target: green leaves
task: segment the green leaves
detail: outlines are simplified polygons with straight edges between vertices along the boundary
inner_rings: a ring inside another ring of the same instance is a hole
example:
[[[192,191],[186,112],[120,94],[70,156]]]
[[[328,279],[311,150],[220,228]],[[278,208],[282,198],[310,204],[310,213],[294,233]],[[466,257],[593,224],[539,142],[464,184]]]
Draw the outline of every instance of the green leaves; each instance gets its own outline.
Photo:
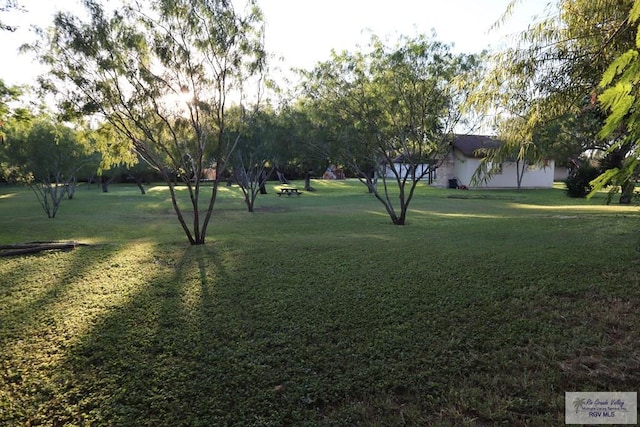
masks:
[[[638,51],[630,49],[618,57],[607,69],[604,73],[599,85],[601,87],[605,87],[612,83],[614,79],[625,72],[627,79],[631,77],[631,74],[626,74],[630,72],[634,62],[638,57]]]
[[[638,164],[640,157],[640,145],[638,141],[640,134],[640,104],[637,93],[640,82],[640,63],[639,52],[634,49],[630,49],[620,55],[613,61],[604,74],[600,84],[604,91],[598,98],[601,105],[608,114],[606,121],[599,134],[601,138],[615,141],[606,153],[611,154],[623,147],[621,162],[607,170],[592,183],[594,187],[593,193],[607,185],[613,185],[612,191],[617,192],[621,187],[624,196],[629,197],[634,193],[633,183],[638,174]],[[635,0],[629,14],[628,20],[634,24],[640,16],[640,1]],[[640,29],[638,27],[635,40],[636,47],[640,47]]]
[[[207,226],[212,214],[216,191],[207,194],[208,201],[200,199],[200,183],[204,171],[214,167],[222,171],[237,141],[226,132],[226,110],[229,98],[244,104],[247,84],[259,83],[265,60],[260,14],[253,0],[245,15],[238,13],[231,2],[220,0],[169,0],[123,3],[107,9],[100,0],[85,0],[85,18],[70,14],[57,14],[53,28],[45,38],[48,50],[41,53],[41,60],[52,67],[47,87],[57,93],[67,117],[85,116],[95,123],[107,123],[113,140],[97,145],[106,152],[103,167],[137,161],[138,155],[160,172],[173,189],[178,180],[186,185],[190,194],[189,203],[182,207],[173,196],[174,210],[190,242],[203,244]],[[194,218],[193,225],[187,225],[182,214],[186,208]]]
[[[623,120],[627,115],[635,102],[636,98],[632,93],[633,87],[630,82],[620,82],[608,89],[600,95],[599,99],[603,106],[609,110],[609,114],[603,127],[600,132],[601,138],[606,138],[616,131],[619,127]]]
[[[635,23],[640,17],[640,1],[636,0],[634,0],[633,6],[632,7],[629,13],[629,21],[633,23]]]
[[[326,134],[328,158],[346,165],[360,176],[370,191],[382,203],[394,224],[404,224],[404,219],[416,185],[442,160],[449,149],[449,136],[460,122],[462,109],[480,65],[472,56],[452,54],[449,46],[422,35],[413,37],[401,37],[393,44],[386,44],[374,35],[366,52],[333,52],[331,60],[318,64],[313,71],[303,73],[306,102],[313,110],[313,118],[317,126],[322,126]],[[383,180],[382,188],[379,192],[374,176]],[[398,171],[395,159],[402,159],[403,165]],[[390,195],[397,189],[399,196]]]

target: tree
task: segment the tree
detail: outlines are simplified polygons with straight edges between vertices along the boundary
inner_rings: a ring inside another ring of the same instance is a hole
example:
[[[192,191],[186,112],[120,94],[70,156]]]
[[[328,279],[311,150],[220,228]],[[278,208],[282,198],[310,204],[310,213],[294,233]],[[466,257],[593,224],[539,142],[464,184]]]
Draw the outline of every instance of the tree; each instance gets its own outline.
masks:
[[[144,184],[149,184],[153,172],[146,162],[138,156],[137,162],[134,164],[126,166],[125,171],[127,178],[132,180],[136,184],[142,195],[146,194],[146,189],[145,191]]]
[[[12,129],[19,129],[30,122],[32,114],[28,109],[21,107],[12,107],[11,103],[18,103],[23,92],[21,87],[13,86],[6,86],[4,82],[0,78],[0,181],[15,181],[18,179],[16,170],[14,166],[14,160],[7,139],[7,133]]]
[[[94,169],[97,165],[98,159],[90,146],[80,133],[66,126],[54,122],[50,117],[41,116],[28,123],[22,122],[16,122],[14,127],[8,131],[8,135],[3,147],[9,168],[12,174],[17,180],[26,184],[32,189],[43,209],[49,218],[54,218],[64,197],[72,198],[77,184],[77,174],[83,168],[92,164]]]
[[[531,166],[536,166],[542,163],[545,159],[545,153],[541,146],[528,131],[528,126],[522,123],[523,118],[517,117],[501,123],[503,145],[496,148],[490,148],[483,151],[483,156],[478,167],[474,173],[471,180],[472,184],[485,183],[489,181],[496,173],[500,173],[503,163],[507,162],[511,162],[515,164],[516,172],[516,185],[517,191],[520,191],[525,173]]]
[[[450,149],[454,127],[462,122],[466,99],[480,70],[478,57],[452,54],[449,46],[423,36],[413,38],[403,37],[394,46],[387,46],[379,39],[373,37],[370,51],[365,53],[334,53],[329,61],[318,64],[315,69],[305,74],[306,101],[316,113],[315,122],[318,127],[325,129],[331,140],[327,146],[327,152],[351,168],[374,196],[382,203],[394,224],[404,226],[409,206],[417,184],[434,169]],[[399,169],[395,167],[395,161],[402,157],[405,167]],[[382,189],[377,184],[378,178],[382,181]],[[429,164],[428,168],[420,168],[424,164]]]
[[[584,151],[609,147],[614,141],[598,141],[597,132],[604,118],[596,103],[599,81],[608,64],[633,41],[633,31],[626,18],[633,0],[559,0],[553,10],[550,5],[546,15],[523,32],[517,46],[494,55],[491,71],[474,100],[483,112],[493,111],[498,135],[508,143],[503,148],[508,151],[530,152],[534,151],[543,156],[558,157],[558,149],[563,157],[578,158]],[[505,21],[519,2],[514,0],[503,17]],[[521,148],[535,146],[535,150],[518,150],[518,144]],[[552,142],[548,137],[557,137]]]
[[[0,80],[0,143],[2,142],[5,136],[5,131],[9,121],[13,120],[20,121],[28,120],[31,114],[28,109],[21,107],[13,108],[10,104],[18,102],[23,94],[23,89],[18,86],[7,86],[1,78]]]
[[[533,139],[536,140],[547,156],[555,161],[556,166],[561,165],[570,168],[576,160],[582,157],[593,157],[608,150],[608,143],[597,136],[604,122],[605,116],[600,108],[596,108],[588,101],[580,113],[573,114],[568,113],[540,125],[533,130]]]
[[[609,114],[599,136],[606,138],[612,138],[616,142],[608,149],[608,154],[611,161],[607,169],[594,181],[595,191],[607,184],[612,183],[615,189],[622,188],[621,202],[629,203],[635,189],[635,181],[639,175],[640,165],[640,138],[639,113],[640,100],[637,94],[640,77],[640,28],[637,24],[640,14],[640,0],[635,0],[629,14],[629,23],[634,26],[637,33],[635,45],[615,59],[603,75],[600,86],[604,90],[598,100]]]
[[[252,119],[244,129],[238,129],[239,134],[238,145],[232,163],[234,178],[243,193],[248,212],[254,212],[255,202],[259,194],[266,194],[266,182],[274,169],[269,170],[269,165],[273,166],[275,157],[273,148],[275,135],[272,131],[272,118],[275,116],[266,110],[254,115]],[[238,118],[243,113],[239,110]],[[238,119],[238,124],[244,121]]]
[[[62,108],[70,114],[82,114],[107,123],[127,141],[127,146],[162,175],[168,185],[174,210],[181,226],[191,244],[204,244],[218,190],[218,179],[228,163],[237,140],[226,128],[226,110],[232,97],[238,106],[246,101],[246,87],[263,68],[265,56],[262,46],[261,14],[254,0],[248,1],[246,13],[240,14],[229,0],[158,0],[150,2],[147,8],[138,3],[122,6],[109,14],[98,0],[84,0],[88,21],[67,13],[58,14],[40,57],[52,70],[43,84],[60,94]],[[215,168],[217,178],[210,184],[203,180],[203,171],[210,168]],[[179,184],[186,189],[186,197],[180,197]]]
[[[0,3],[0,13],[8,12],[12,10],[22,11],[24,10],[19,3],[15,0],[2,0]],[[8,31],[13,32],[17,28],[0,20],[0,31]]]
[[[108,185],[119,175],[126,175],[134,181],[143,195],[146,193],[143,186],[143,182],[150,171],[149,165],[133,150],[131,150],[125,138],[109,123],[103,123],[93,134],[94,145],[101,154],[101,161],[99,166],[97,172],[103,192],[108,192]]]
[[[281,106],[270,118],[268,129],[264,129],[268,134],[270,149],[274,157],[274,165],[285,165],[299,174],[308,175],[310,170],[320,174],[333,162],[328,146],[329,135],[322,126],[318,126],[314,121],[314,117],[318,117],[314,106],[297,98],[293,101]]]

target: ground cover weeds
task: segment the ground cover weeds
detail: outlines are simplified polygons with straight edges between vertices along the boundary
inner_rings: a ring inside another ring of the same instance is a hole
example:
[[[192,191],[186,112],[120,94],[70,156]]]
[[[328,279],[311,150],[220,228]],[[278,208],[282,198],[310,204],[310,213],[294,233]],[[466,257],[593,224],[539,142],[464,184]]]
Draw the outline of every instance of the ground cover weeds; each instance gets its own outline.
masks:
[[[225,188],[217,205],[208,245],[190,248],[170,211],[166,188],[155,186],[143,197],[134,186],[111,186],[108,194],[80,187],[73,201],[65,201],[56,219],[50,221],[34,208],[35,201],[24,188],[0,187],[0,244],[39,240],[72,240],[91,244],[71,251],[0,259],[0,422],[7,425],[490,425],[556,425],[564,422],[564,391],[637,391],[640,368],[640,255],[637,251],[640,215],[637,206],[605,206],[602,199],[568,199],[561,189],[513,191],[465,191],[419,187],[405,227],[392,226],[376,201],[357,182],[313,182],[318,191],[293,198],[278,198],[273,191],[258,199],[255,214],[246,213],[237,188]]]

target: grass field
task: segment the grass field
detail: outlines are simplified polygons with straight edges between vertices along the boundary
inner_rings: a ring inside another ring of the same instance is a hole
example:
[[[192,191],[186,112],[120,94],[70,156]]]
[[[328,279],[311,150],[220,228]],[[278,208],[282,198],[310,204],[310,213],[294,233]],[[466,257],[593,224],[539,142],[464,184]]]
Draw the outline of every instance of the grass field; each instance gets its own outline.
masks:
[[[144,196],[132,185],[111,186],[108,194],[82,186],[72,201],[64,201],[55,220],[47,219],[32,193],[17,187],[0,187],[0,244],[45,240],[77,240],[91,245],[70,251],[0,259],[0,425],[116,425],[120,426],[315,425],[564,425],[564,391],[638,391],[640,376],[640,207],[603,204],[604,197],[585,200],[568,199],[561,189],[521,191],[464,191],[419,187],[404,228],[391,225],[381,206],[358,182],[314,182],[317,192],[295,197],[260,196],[253,214],[246,212],[238,188],[223,188],[205,246],[190,247],[172,212],[166,187],[153,185]]]

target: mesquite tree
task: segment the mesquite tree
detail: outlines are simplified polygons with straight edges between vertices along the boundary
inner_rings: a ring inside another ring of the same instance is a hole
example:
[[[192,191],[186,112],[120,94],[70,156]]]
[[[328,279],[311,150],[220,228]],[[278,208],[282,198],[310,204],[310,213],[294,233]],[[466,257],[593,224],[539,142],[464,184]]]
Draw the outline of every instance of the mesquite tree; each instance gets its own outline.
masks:
[[[631,46],[611,63],[603,75],[600,85],[603,92],[598,99],[603,108],[609,113],[600,134],[604,138],[615,138],[615,142],[608,151],[609,158],[618,156],[618,161],[610,164],[608,168],[595,182],[595,191],[608,184],[614,184],[614,188],[621,187],[622,192],[621,203],[629,203],[632,197],[640,197],[639,193],[635,193],[635,183],[640,174],[640,118],[638,90],[640,76],[640,0],[635,0],[627,21],[637,35],[635,39],[635,46]]]
[[[248,212],[254,212],[256,200],[259,194],[267,194],[266,187],[266,182],[274,171],[275,147],[277,136],[277,127],[274,122],[274,111],[264,109],[254,116],[243,129],[238,129],[240,135],[236,152],[232,160],[233,172],[233,177],[243,193]],[[242,117],[243,111],[238,111],[237,117]]]
[[[494,164],[507,157],[517,160],[531,162],[525,157],[554,157],[561,162],[583,154],[591,156],[595,150],[615,151],[620,159],[633,160],[627,143],[635,138],[620,122],[614,123],[609,119],[604,131],[599,133],[605,122],[607,110],[616,103],[624,109],[614,116],[627,121],[626,111],[635,111],[635,105],[624,95],[627,87],[633,94],[636,89],[633,85],[616,84],[618,75],[624,79],[631,56],[625,53],[634,48],[636,40],[634,13],[630,13],[635,0],[561,0],[548,3],[546,16],[530,26],[521,34],[518,45],[494,55],[490,71],[475,99],[478,106],[486,111],[493,111],[499,136],[505,143],[502,149],[491,153],[486,159]],[[618,175],[613,181],[618,164],[598,180],[602,184],[622,184],[631,182],[632,175]],[[512,1],[505,15],[506,20],[520,2]],[[637,76],[633,74],[628,82],[636,82]]]
[[[55,17],[54,26],[47,34],[41,59],[50,66],[51,72],[44,85],[59,94],[64,112],[85,115],[110,124],[127,144],[126,149],[132,149],[161,174],[169,187],[172,203],[179,222],[191,244],[203,244],[217,195],[218,178],[211,183],[203,181],[203,170],[213,168],[221,176],[238,139],[226,130],[226,109],[231,99],[237,104],[243,103],[247,93],[245,86],[260,79],[252,78],[261,73],[264,61],[261,13],[253,0],[249,0],[245,12],[239,13],[230,0],[161,0],[126,3],[116,8],[110,2],[108,11],[98,0],[84,0],[87,18],[83,19],[68,13],[60,13]],[[186,192],[176,191],[178,185],[186,187]]]
[[[7,132],[6,140],[0,145],[0,152],[4,152],[5,167],[12,179],[27,184],[34,193],[48,218],[55,218],[62,200],[66,197],[72,199],[77,181],[77,176],[82,168],[96,169],[99,159],[83,133],[54,121],[46,116],[40,116],[28,121],[19,121],[13,120]]]
[[[475,56],[452,54],[449,46],[423,36],[412,38],[402,37],[396,45],[388,46],[374,36],[369,52],[334,54],[330,60],[319,64],[311,71],[304,74],[305,109],[312,112],[317,127],[321,128],[330,141],[327,145],[328,154],[339,160],[357,173],[361,181],[382,204],[395,225],[404,225],[409,206],[417,184],[439,166],[450,149],[454,129],[464,118],[464,102],[477,81],[481,64]],[[403,163],[403,167],[395,167],[400,158]],[[378,178],[383,186],[377,184]]]

